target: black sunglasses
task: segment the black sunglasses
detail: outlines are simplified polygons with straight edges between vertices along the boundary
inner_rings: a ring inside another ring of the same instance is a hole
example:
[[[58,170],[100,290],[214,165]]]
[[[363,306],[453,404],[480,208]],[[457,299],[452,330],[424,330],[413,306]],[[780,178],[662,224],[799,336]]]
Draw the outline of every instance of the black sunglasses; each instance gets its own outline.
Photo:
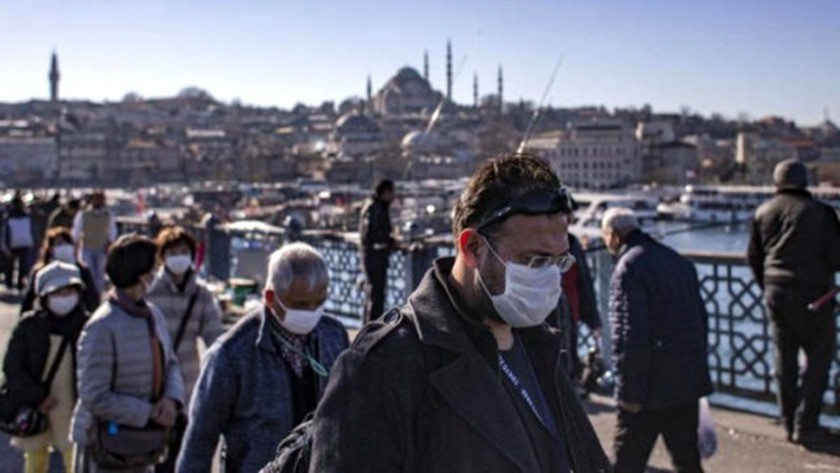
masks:
[[[560,213],[570,213],[579,208],[566,188],[561,187],[557,189],[538,189],[527,192],[517,197],[507,204],[491,213],[475,227],[478,232],[490,225],[501,222],[514,215],[538,215]]]

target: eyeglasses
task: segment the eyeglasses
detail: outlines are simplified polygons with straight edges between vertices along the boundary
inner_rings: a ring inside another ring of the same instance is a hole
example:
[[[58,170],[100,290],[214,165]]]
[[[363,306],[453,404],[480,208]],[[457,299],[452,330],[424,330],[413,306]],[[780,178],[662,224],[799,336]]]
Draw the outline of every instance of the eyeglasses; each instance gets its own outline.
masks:
[[[510,259],[513,263],[523,265],[535,269],[540,269],[552,266],[557,266],[561,273],[567,272],[576,263],[576,259],[570,252],[565,254],[554,256],[545,255],[533,256],[529,258],[519,258],[515,257]],[[489,249],[500,261],[504,261],[488,238],[484,237]],[[497,241],[496,245],[501,246]]]
[[[493,212],[474,227],[479,231],[493,224],[498,223],[514,215],[538,215],[560,213],[572,213],[578,206],[566,188],[561,187],[557,189],[538,189],[527,192],[514,199],[508,204]]]

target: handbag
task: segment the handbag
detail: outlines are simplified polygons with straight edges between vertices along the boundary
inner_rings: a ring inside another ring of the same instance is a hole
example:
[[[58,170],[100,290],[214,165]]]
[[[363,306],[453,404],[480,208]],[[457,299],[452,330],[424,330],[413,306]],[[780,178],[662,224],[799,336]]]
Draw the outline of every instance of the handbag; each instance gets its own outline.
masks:
[[[169,429],[156,426],[152,427],[136,428],[122,425],[109,421],[98,421],[96,427],[95,435],[93,441],[93,456],[98,466],[105,468],[117,468],[138,467],[158,464],[164,462],[168,453],[169,435]]]
[[[0,391],[0,410],[12,414],[0,419],[0,431],[12,436],[24,438],[40,434],[47,430],[48,424],[48,416],[38,410],[37,406],[25,405],[15,405],[11,398],[7,383]],[[58,352],[53,360],[44,383],[48,389],[52,384],[60,366],[63,357],[70,343],[70,337],[64,337]]]
[[[165,461],[167,457],[170,437],[170,429],[152,423],[142,428],[121,425],[112,421],[98,420],[95,425],[92,442],[92,455],[98,467],[120,469],[134,467],[140,467],[159,464]],[[117,371],[117,361],[115,356],[112,371],[112,390],[113,392]],[[117,354],[115,338],[111,338],[114,349],[113,353]]]

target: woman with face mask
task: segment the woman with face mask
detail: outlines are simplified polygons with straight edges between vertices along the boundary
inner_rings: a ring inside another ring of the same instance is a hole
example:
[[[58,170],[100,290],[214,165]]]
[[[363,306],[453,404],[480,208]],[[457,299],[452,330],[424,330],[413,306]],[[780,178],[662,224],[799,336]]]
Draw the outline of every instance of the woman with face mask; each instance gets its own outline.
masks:
[[[105,471],[148,472],[164,460],[169,433],[183,404],[183,383],[175,354],[172,348],[163,313],[145,298],[154,279],[157,254],[157,244],[145,237],[132,234],[120,237],[109,250],[106,262],[106,272],[114,288],[83,330],[78,343],[78,372],[79,400],[73,417],[72,438],[76,444],[75,471],[84,473]]]
[[[158,260],[161,266],[149,293],[147,299],[160,309],[166,320],[166,326],[178,359],[185,386],[185,401],[188,403],[200,371],[198,344],[200,338],[205,347],[209,347],[223,332],[220,308],[215,298],[204,283],[198,279],[194,265],[197,243],[193,236],[180,226],[165,228],[157,236]],[[186,407],[176,426],[175,438],[168,462],[155,468],[159,472],[173,471],[180,441],[186,428]]]
[[[25,473],[47,473],[50,447],[62,453],[66,471],[72,471],[72,446],[68,439],[71,418],[76,401],[75,358],[73,348],[89,315],[81,301],[85,285],[76,266],[56,260],[40,269],[35,278],[33,291],[37,293],[40,309],[25,314],[16,327],[10,340],[3,367],[10,396],[21,406],[26,405],[37,408],[48,420],[46,431],[34,436],[13,439],[11,444],[25,452]]]
[[[94,312],[101,302],[100,295],[93,283],[93,279],[90,270],[79,260],[69,228],[64,227],[56,227],[48,230],[39,254],[39,258],[33,268],[28,287],[21,304],[21,315],[32,310],[38,300],[35,289],[35,283],[40,271],[51,262],[58,261],[73,265],[77,268],[84,286],[82,294],[82,302],[86,310],[90,312]]]

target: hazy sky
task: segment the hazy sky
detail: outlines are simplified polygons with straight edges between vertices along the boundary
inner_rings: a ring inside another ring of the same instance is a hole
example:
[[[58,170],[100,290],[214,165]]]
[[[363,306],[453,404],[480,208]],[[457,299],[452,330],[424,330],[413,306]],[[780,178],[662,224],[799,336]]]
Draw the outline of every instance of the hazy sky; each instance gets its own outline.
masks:
[[[456,101],[472,102],[472,75],[478,73],[482,95],[494,92],[498,64],[505,68],[505,98],[539,100],[554,64],[562,54],[566,58],[548,100],[553,106],[604,105],[608,107],[651,104],[655,110],[676,111],[682,104],[705,114],[717,111],[733,118],[739,111],[757,117],[775,113],[808,125],[821,121],[826,106],[834,119],[840,118],[840,0],[659,0],[449,1],[427,0],[400,1],[232,0],[0,0],[0,101],[17,101],[48,96],[47,70],[52,47],[59,52],[62,97],[117,100],[131,90],[148,97],[173,95],[185,86],[197,85],[224,101],[239,97],[244,103],[288,107],[297,102],[313,104],[364,94],[367,75],[371,75],[376,90],[404,64],[422,70],[423,49],[429,49],[432,84],[444,90],[446,38],[452,38],[456,66],[464,55],[468,59],[453,89]]]

